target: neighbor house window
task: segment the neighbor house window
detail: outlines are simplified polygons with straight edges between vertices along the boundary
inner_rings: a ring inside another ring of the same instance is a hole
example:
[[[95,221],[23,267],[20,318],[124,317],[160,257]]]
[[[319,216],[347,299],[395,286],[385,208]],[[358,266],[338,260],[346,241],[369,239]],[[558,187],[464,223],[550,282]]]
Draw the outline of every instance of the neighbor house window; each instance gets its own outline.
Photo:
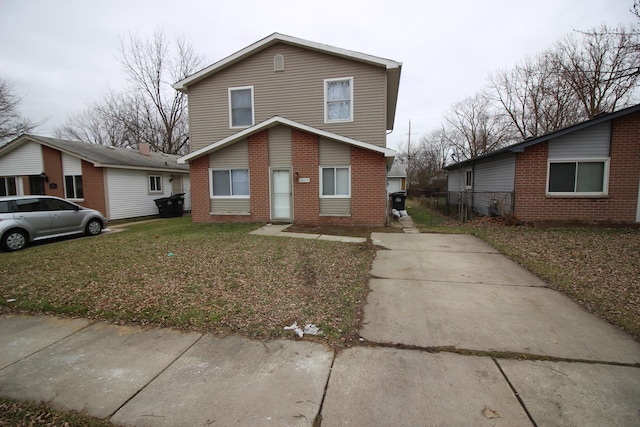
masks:
[[[325,89],[325,122],[348,122],[353,120],[353,77],[348,78],[332,79],[328,79],[324,81]]]
[[[150,176],[149,177],[149,192],[155,193],[159,193],[163,191],[162,188],[162,176],[152,175]]]
[[[210,178],[211,176],[211,197],[249,197],[249,173],[248,169],[223,169],[211,170]]]
[[[586,160],[555,160],[549,161],[547,194],[552,195],[577,196],[602,196],[607,195],[608,179],[608,159],[590,159]]]
[[[321,196],[326,197],[350,197],[350,167],[321,167]]]
[[[17,195],[17,191],[16,178],[14,177],[0,177],[0,196],[6,196]]]
[[[466,169],[465,172],[465,188],[468,189],[472,189],[473,185],[473,170],[471,169]]]
[[[84,197],[83,194],[82,175],[68,175],[64,177],[65,181],[65,186],[66,198],[71,199],[81,199]]]
[[[230,127],[234,128],[241,127],[248,127],[254,125],[253,87],[241,87],[237,88],[229,88],[229,95],[230,121]]]

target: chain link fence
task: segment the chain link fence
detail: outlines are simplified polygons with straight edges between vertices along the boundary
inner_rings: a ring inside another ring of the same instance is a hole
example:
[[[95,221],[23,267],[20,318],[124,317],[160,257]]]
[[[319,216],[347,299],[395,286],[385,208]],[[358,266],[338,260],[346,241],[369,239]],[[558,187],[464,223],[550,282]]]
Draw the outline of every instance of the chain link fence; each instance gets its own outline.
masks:
[[[506,218],[512,217],[514,213],[514,192],[484,192],[480,191],[438,192],[411,190],[409,195],[420,199],[421,204],[452,218],[457,218],[460,222],[465,222],[479,216],[501,217]]]

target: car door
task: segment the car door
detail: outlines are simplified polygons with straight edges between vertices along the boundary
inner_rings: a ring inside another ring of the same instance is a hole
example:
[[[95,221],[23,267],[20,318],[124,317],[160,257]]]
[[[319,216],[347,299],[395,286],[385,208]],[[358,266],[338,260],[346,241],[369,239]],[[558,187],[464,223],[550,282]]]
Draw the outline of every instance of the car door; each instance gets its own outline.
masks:
[[[48,208],[51,220],[51,234],[59,234],[77,232],[82,231],[83,214],[79,210],[76,205],[70,203],[63,200],[51,198],[45,198],[44,201]]]
[[[51,220],[47,205],[39,198],[27,198],[21,199],[19,198],[15,200],[14,215],[16,222],[29,231],[33,238],[41,237],[50,234],[51,224]]]

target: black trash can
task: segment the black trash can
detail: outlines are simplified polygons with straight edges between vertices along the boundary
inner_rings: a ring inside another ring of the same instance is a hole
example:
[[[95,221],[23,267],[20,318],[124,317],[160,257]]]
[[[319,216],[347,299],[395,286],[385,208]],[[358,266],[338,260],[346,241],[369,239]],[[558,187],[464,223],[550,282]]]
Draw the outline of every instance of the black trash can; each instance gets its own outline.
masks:
[[[391,194],[392,202],[392,208],[396,210],[401,211],[405,210],[405,202],[407,195],[403,192],[396,192]]]
[[[163,198],[155,199],[156,206],[158,207],[160,218],[169,218],[175,215],[173,213],[172,201],[169,197],[165,197]]]
[[[173,216],[178,217],[179,217],[183,216],[184,212],[184,194],[186,193],[179,193],[169,197],[169,199],[172,203],[172,210]]]

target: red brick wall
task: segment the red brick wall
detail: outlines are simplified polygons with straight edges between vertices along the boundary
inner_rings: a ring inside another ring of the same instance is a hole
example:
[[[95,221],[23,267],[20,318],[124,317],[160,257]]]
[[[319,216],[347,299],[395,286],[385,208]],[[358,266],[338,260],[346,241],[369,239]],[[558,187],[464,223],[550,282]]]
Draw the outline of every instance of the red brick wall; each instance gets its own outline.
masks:
[[[294,222],[298,224],[318,224],[320,219],[319,214],[320,209],[319,204],[319,136],[292,129],[293,171]],[[309,183],[302,183],[298,182],[298,178],[309,178]]]
[[[550,221],[583,222],[635,223],[638,195],[638,188],[640,181],[640,112],[613,121],[610,151],[610,165],[608,198],[587,198],[571,197],[565,198],[547,197],[545,193],[546,187],[548,143],[541,143],[525,149],[524,153],[518,153],[516,159],[515,200],[515,215],[521,220],[528,222],[546,222]]]
[[[51,196],[55,196],[64,198],[64,180],[62,168],[62,163],[61,152],[57,150],[45,146],[41,146],[42,150],[44,171],[48,178],[48,182],[45,182],[45,194]],[[57,184],[55,189],[50,188],[50,184]]]
[[[82,168],[82,178],[84,201],[82,205],[89,208],[96,209],[108,217],[106,202],[105,185],[104,168],[96,168],[90,163],[83,160],[81,164]]]
[[[190,174],[191,196],[192,220],[197,223],[208,222],[213,222],[213,218],[209,215],[210,211],[209,167],[208,156],[203,156],[190,161]]]
[[[294,223],[304,225],[341,225],[384,226],[386,219],[386,161],[382,154],[352,147],[351,152],[351,204],[352,208],[351,216],[320,216],[319,187],[319,139],[316,135],[292,129],[293,189],[293,207]],[[268,131],[264,131],[248,138],[250,178],[251,215],[210,215],[209,200],[208,156],[202,157],[191,162],[192,214],[193,222],[268,222],[270,218],[270,188],[268,140]],[[297,178],[310,178],[308,183],[299,183]]]

